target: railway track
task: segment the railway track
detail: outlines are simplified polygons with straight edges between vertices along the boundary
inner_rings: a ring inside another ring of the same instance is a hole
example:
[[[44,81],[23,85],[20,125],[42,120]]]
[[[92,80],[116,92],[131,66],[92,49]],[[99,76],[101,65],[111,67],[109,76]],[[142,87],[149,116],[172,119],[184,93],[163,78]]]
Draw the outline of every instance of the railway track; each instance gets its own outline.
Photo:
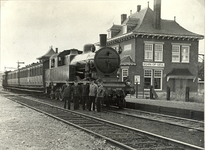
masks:
[[[132,117],[145,119],[155,121],[164,123],[168,124],[182,127],[187,128],[190,130],[195,130],[204,132],[204,122],[202,121],[200,121],[189,119],[178,117],[167,115],[160,114],[156,113],[149,112],[136,110],[126,109],[125,108],[122,112],[122,109],[119,113],[119,109],[118,109],[114,107],[109,107],[109,108],[105,110],[105,111],[118,114],[124,115]]]
[[[78,112],[66,110],[59,107],[54,106],[50,104],[44,103],[19,96],[18,95],[6,94],[5,97],[40,112],[59,120],[67,124],[68,124],[102,138],[111,143],[123,149],[139,149],[137,150],[144,149],[142,150],[151,149],[170,149],[174,150],[179,149],[179,150],[196,149],[203,149],[203,148],[193,145],[182,142],[154,134],[134,128],[129,127],[119,124],[108,121],[91,116],[83,114]]]

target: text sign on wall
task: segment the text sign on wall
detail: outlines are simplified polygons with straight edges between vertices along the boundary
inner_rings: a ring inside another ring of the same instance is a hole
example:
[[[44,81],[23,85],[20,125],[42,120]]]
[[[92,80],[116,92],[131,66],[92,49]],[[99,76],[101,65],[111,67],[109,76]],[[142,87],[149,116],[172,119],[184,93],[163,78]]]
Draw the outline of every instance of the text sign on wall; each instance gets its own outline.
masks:
[[[140,84],[140,75],[135,75],[134,78],[134,84],[136,84],[136,83]]]
[[[143,62],[143,66],[150,67],[164,67],[166,65],[163,63],[153,63],[147,62]]]
[[[132,50],[131,49],[131,44],[126,44],[128,45],[124,45],[124,51]]]

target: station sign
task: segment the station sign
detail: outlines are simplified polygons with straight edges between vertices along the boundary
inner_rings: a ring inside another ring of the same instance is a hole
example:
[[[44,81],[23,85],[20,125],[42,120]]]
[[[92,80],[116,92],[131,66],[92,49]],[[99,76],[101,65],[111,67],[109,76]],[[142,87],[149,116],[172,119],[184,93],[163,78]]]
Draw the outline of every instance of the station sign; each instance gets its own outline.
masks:
[[[164,67],[166,65],[163,63],[155,63],[147,62],[143,62],[143,66],[146,67]]]

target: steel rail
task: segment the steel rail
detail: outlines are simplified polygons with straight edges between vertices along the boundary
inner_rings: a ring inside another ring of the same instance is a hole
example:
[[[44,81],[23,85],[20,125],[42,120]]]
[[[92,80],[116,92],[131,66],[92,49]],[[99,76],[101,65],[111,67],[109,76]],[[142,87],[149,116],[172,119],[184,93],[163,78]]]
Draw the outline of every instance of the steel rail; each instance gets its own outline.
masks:
[[[158,137],[156,138],[162,139],[166,141],[170,141],[176,145],[179,145],[191,149],[204,149],[202,148],[197,146],[182,142],[168,138],[161,136],[148,132],[144,131],[129,127],[115,123],[101,119],[91,116],[86,115],[81,113],[72,111],[70,110],[66,110],[59,107],[54,106],[50,104],[44,103],[37,101],[35,101],[42,104],[47,105],[54,108],[54,107],[59,110],[66,112],[69,112],[77,114],[81,116],[87,117],[106,123],[111,124],[115,126],[121,127],[132,130],[133,131],[140,132],[147,135],[151,136],[155,138]],[[121,144],[118,142],[105,136],[99,134],[84,128],[80,126],[69,122],[61,118],[57,117],[53,115],[43,111],[39,111],[39,110],[31,106],[27,106],[35,110],[43,113],[47,115],[52,117],[69,124],[85,131],[93,134],[107,140],[108,141],[115,144],[116,145],[121,145],[119,146],[128,149],[133,149],[133,148],[123,144]],[[26,106],[26,104],[19,102],[17,103],[19,103]],[[10,98],[12,100],[16,102],[18,101]],[[29,100],[32,101],[34,100]]]
[[[149,116],[145,116],[136,114],[131,114],[123,112],[119,112],[110,110],[105,110],[108,112],[119,114],[128,116],[133,117],[140,118],[148,120],[155,121],[168,124],[182,127],[196,130],[204,132],[204,128],[198,128],[190,126],[183,124],[178,124],[178,123],[165,120],[156,119],[150,118]],[[205,122],[193,120],[189,119],[188,120],[185,118],[179,118],[181,117],[174,118],[176,117],[165,115],[167,116],[163,115],[163,116],[160,114],[156,114],[156,113],[154,114],[145,112],[150,115],[156,115],[156,117],[167,117],[167,119],[169,118],[174,119],[178,119],[180,121],[187,121],[195,123],[205,124],[203,123]]]

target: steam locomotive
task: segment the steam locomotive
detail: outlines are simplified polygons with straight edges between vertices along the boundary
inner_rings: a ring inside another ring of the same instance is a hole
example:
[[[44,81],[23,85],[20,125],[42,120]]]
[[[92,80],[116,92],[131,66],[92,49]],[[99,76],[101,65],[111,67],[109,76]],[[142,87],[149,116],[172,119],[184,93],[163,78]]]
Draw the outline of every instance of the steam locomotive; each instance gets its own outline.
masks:
[[[63,85],[67,82],[73,84],[75,80],[78,80],[79,85],[86,81],[89,85],[89,80],[93,80],[97,82],[99,79],[103,81],[104,88],[106,89],[104,100],[104,104],[109,105],[115,105],[121,108],[125,107],[126,102],[125,99],[126,95],[134,92],[134,88],[130,86],[129,82],[124,82],[118,81],[117,74],[118,76],[118,70],[120,66],[120,56],[118,52],[114,49],[110,47],[106,47],[106,34],[100,34],[100,47],[97,51],[94,44],[85,44],[83,52],[76,49],[65,50],[59,53],[55,53],[48,58],[43,59],[38,63],[34,63],[32,64],[14,71],[6,71],[3,76],[3,80],[2,85],[4,89],[17,89],[25,91],[29,91],[42,92],[49,95],[52,98],[58,99],[62,100],[62,89]]]

